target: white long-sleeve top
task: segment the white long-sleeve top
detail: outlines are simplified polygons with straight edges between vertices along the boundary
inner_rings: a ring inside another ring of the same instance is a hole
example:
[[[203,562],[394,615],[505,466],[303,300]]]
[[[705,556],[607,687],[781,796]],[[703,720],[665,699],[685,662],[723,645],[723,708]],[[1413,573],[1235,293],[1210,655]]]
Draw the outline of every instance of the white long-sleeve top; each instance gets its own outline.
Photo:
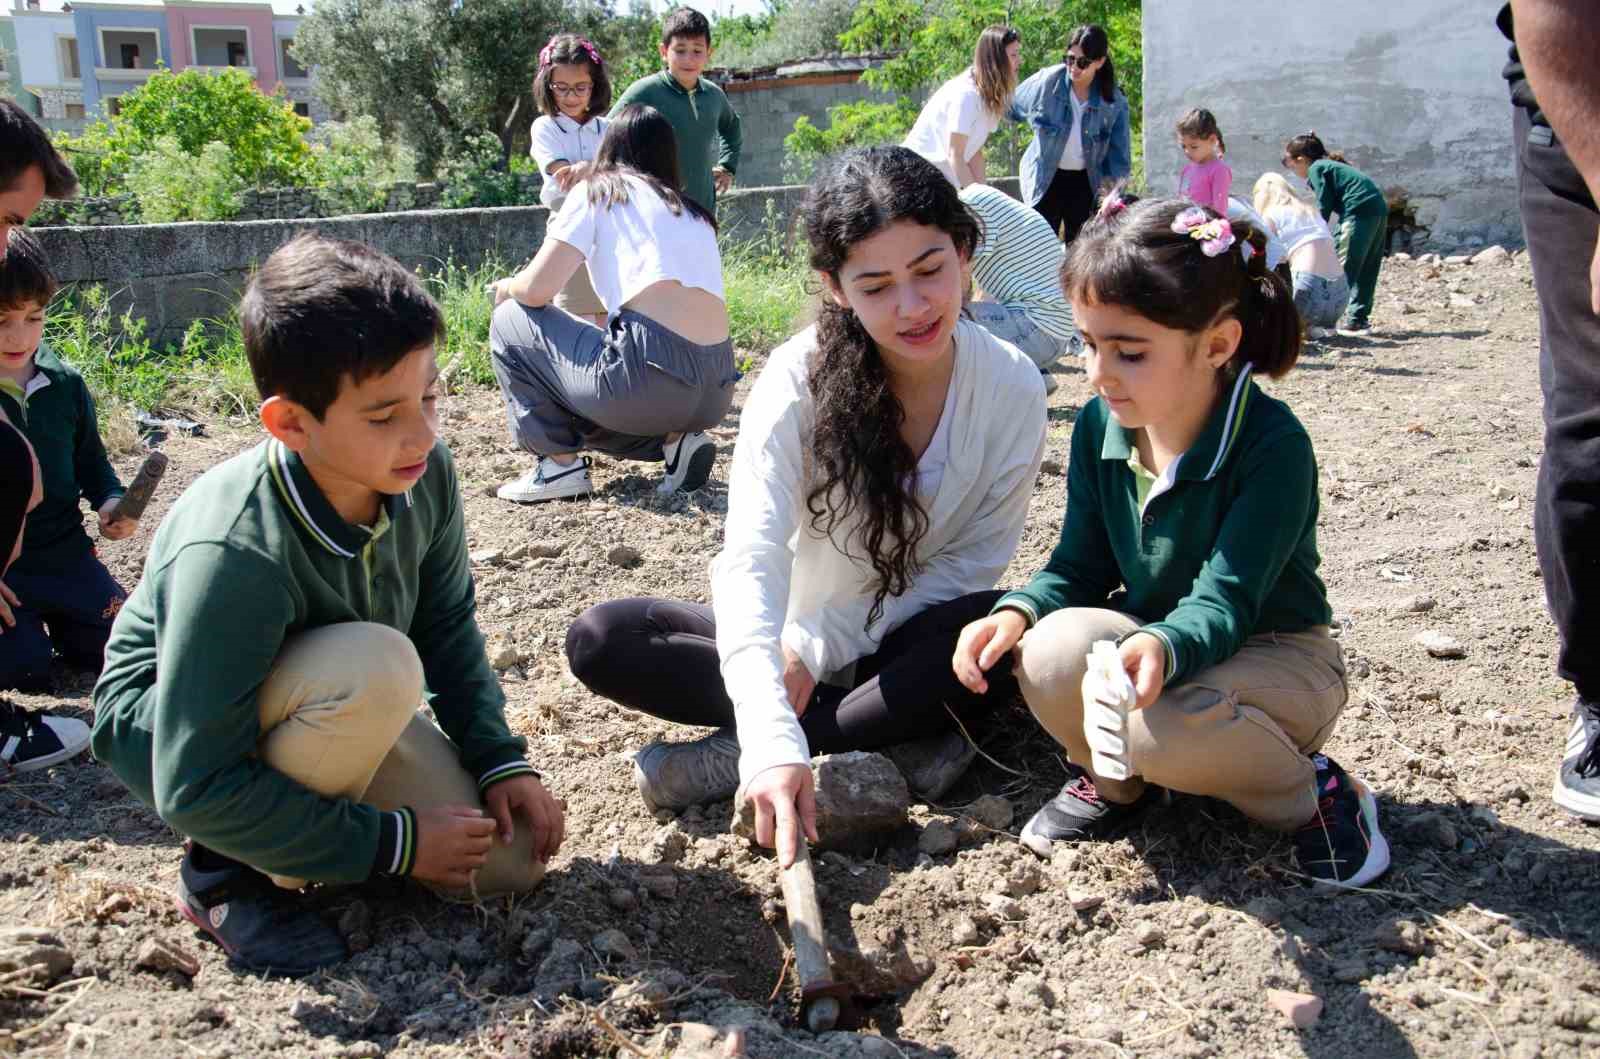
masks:
[[[880,619],[866,626],[874,595],[875,574],[853,538],[858,522],[841,523],[830,538],[814,530],[807,506],[809,449],[816,411],[807,387],[808,368],[817,343],[813,327],[774,350],[743,408],[731,472],[724,547],[711,564],[711,585],[722,676],[735,710],[741,748],[741,785],[771,766],[810,763],[808,743],[784,690],[782,646],[788,646],[821,682],[844,682],[857,660],[874,652],[886,634],[932,605],[995,586],[1019,543],[1045,440],[1045,393],[1038,368],[1014,347],[964,319],[957,327],[954,372],[944,411],[949,435],[945,466],[931,500],[924,496],[930,526],[918,549],[923,566],[904,595],[886,597]]]

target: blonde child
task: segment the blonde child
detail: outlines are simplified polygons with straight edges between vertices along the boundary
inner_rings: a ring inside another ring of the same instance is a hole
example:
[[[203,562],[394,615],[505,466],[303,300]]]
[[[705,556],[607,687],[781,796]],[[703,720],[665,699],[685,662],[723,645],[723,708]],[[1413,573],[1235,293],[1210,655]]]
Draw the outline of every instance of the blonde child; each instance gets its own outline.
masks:
[[[1225,800],[1262,825],[1294,833],[1300,870],[1334,885],[1361,886],[1386,870],[1389,858],[1370,790],[1320,752],[1348,698],[1342,652],[1329,630],[1330,608],[1319,574],[1317,465],[1310,438],[1288,406],[1259,390],[1252,375],[1283,376],[1299,357],[1300,328],[1287,285],[1266,267],[1262,234],[1178,199],[1107,208],[1069,248],[1063,281],[1085,344],[1087,378],[1097,396],[1081,412],[1072,436],[1065,524],[1049,563],[1023,589],[1001,597],[989,615],[963,629],[952,664],[964,686],[978,692],[1001,674],[987,674],[1017,649],[1016,677],[1028,707],[1069,756],[1079,773],[1029,820],[1020,839],[1045,856],[1055,843],[1104,837],[1154,801],[1160,787]],[[1091,646],[1113,640],[1138,698],[1126,721],[1129,774],[1121,780],[1095,772],[1085,734],[1082,683]]]
[[[1177,123],[1176,130],[1180,146],[1187,160],[1180,175],[1179,192],[1182,197],[1225,216],[1228,211],[1228,199],[1232,182],[1232,170],[1223,159],[1225,143],[1212,111],[1195,107]]]
[[[1350,291],[1331,231],[1315,207],[1298,196],[1283,176],[1268,172],[1258,179],[1253,190],[1253,205],[1266,225],[1283,243],[1291,270],[1294,301],[1309,336],[1315,338],[1325,337],[1339,322],[1349,302]]]

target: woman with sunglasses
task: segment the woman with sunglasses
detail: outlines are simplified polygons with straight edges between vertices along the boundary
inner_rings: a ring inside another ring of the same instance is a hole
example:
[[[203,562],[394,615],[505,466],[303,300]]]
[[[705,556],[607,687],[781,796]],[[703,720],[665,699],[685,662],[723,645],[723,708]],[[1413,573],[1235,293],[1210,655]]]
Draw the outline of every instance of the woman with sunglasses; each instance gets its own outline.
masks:
[[[1070,243],[1095,211],[1099,194],[1107,187],[1127,178],[1131,171],[1131,141],[1128,100],[1116,85],[1107,32],[1099,25],[1081,25],[1070,35],[1063,63],[1040,70],[1019,85],[1007,115],[1011,120],[1028,122],[1036,132],[1019,165],[1023,200],[1042,214],[1053,229],[1064,228],[1064,241]]]

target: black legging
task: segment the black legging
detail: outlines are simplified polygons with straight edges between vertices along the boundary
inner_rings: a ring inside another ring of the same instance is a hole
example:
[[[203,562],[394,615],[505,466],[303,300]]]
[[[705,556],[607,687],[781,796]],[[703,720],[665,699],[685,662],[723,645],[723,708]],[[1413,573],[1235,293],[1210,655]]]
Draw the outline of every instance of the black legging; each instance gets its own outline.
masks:
[[[33,453],[23,434],[8,422],[0,422],[0,575],[4,574],[16,543],[23,533],[28,505],[32,498],[34,486],[34,460]]]
[[[1034,207],[1049,223],[1053,232],[1064,226],[1063,242],[1071,243],[1083,225],[1093,215],[1095,208],[1095,194],[1085,170],[1073,170],[1057,169],[1041,200]]]
[[[954,676],[951,660],[961,628],[988,613],[1002,593],[989,590],[932,606],[884,637],[878,651],[856,662],[854,688],[819,683],[800,722],[812,754],[870,749],[935,734],[953,726],[945,704],[962,717],[962,724],[1015,698],[1019,692],[1008,662],[998,663],[988,675],[989,691],[981,696],[968,691]],[[566,650],[571,672],[595,694],[674,723],[719,727],[734,724],[734,709],[722,682],[712,609],[704,605],[645,598],[631,598],[600,603],[581,614],[568,631]]]

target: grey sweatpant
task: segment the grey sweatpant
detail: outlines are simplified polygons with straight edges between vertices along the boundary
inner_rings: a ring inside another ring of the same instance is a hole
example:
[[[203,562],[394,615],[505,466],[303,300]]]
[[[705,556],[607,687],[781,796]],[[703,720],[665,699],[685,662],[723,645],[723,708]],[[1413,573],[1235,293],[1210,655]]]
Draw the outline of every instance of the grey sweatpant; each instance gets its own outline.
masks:
[[[605,331],[554,306],[532,309],[509,299],[496,308],[489,330],[493,369],[500,384],[512,433],[523,448],[540,456],[591,451],[625,459],[656,461],[663,459],[663,439],[666,434],[704,430],[720,422],[730,407],[737,378],[731,340],[709,346],[695,344],[639,313],[625,309],[611,318]]]

